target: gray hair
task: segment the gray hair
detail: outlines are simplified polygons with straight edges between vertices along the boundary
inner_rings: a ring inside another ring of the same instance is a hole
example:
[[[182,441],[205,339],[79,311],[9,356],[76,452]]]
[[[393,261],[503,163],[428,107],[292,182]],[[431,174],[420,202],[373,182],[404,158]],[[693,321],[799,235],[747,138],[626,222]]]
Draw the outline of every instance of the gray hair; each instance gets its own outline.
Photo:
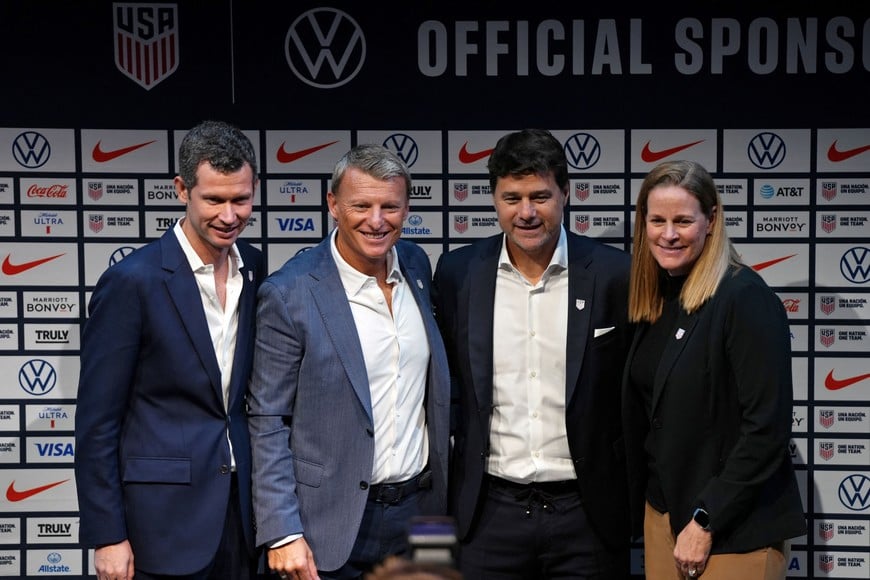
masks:
[[[331,189],[334,194],[338,194],[339,187],[347,169],[352,167],[361,170],[366,174],[379,180],[386,180],[399,177],[405,180],[407,197],[410,197],[412,180],[409,170],[401,159],[383,146],[375,144],[359,144],[351,149],[340,158],[334,168]]]

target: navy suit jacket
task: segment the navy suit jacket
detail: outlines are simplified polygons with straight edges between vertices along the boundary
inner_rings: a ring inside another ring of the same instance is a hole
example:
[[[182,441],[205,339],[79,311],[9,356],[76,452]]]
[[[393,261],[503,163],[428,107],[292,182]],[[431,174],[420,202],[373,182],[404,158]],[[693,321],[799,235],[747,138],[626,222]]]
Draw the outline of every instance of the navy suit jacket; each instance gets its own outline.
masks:
[[[227,411],[223,402],[220,373],[196,281],[173,229],[104,271],[92,295],[83,333],[76,419],[76,477],[80,516],[80,541],[87,546],[98,546],[130,539],[137,568],[156,574],[190,574],[206,567],[217,552],[230,495],[230,449],[227,439],[228,426],[238,474],[242,518],[251,556],[254,552],[250,483],[250,446],[245,414],[245,392],[252,359],[256,289],[264,274],[261,253],[245,242],[237,242],[244,264],[241,273],[244,281],[239,306],[238,331]]]
[[[624,252],[569,232],[568,237],[569,284],[568,329],[566,349],[566,426],[569,446],[585,508],[591,523],[602,541],[611,547],[628,548],[629,535],[624,445],[620,425],[620,379],[631,333],[627,319],[627,299],[630,256]],[[435,273],[436,315],[443,334],[458,404],[449,497],[450,511],[457,519],[459,535],[464,538],[473,532],[483,495],[482,491],[489,446],[493,393],[493,317],[510,313],[494,313],[496,273],[504,235],[500,234],[441,256]]]
[[[250,424],[254,471],[254,500],[258,545],[267,544],[292,534],[303,533],[319,570],[334,570],[344,565],[359,534],[374,462],[374,427],[370,390],[364,358],[352,312],[330,247],[331,235],[312,249],[288,261],[262,284],[259,295],[255,357],[250,387]],[[431,269],[429,259],[419,246],[400,239],[396,246],[402,273],[420,310],[430,351],[425,406],[429,445],[429,467],[432,472],[432,490],[421,494],[421,513],[435,515],[446,513],[447,460],[449,441],[449,373],[443,345],[433,314],[430,295]]]

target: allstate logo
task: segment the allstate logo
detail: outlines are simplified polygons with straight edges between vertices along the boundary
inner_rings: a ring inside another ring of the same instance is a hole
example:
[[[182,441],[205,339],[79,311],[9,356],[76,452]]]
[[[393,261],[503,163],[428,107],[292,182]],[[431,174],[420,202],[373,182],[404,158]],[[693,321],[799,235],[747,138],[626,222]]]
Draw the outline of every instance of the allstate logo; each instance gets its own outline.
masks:
[[[755,166],[761,169],[771,169],[776,167],[782,163],[786,156],[786,146],[784,140],[776,134],[769,132],[765,132],[757,135],[751,139],[748,146],[747,153],[750,160]]]
[[[408,219],[408,223],[413,226],[418,226],[422,224],[423,223],[423,219],[420,215],[416,214],[411,214]]]
[[[775,189],[769,184],[765,184],[761,187],[759,192],[762,198],[767,199],[771,199],[775,193]]]
[[[40,359],[32,359],[22,365],[18,373],[19,384],[23,390],[32,395],[37,396],[41,396],[46,394],[53,390],[57,383],[57,374],[53,366],[47,361]]]
[[[864,247],[853,247],[846,251],[842,256],[840,260],[840,272],[848,281],[858,284],[863,284],[870,281],[870,248]]]
[[[18,163],[24,167],[29,168],[37,168],[42,166],[49,160],[51,153],[51,146],[47,139],[39,133],[34,131],[27,131],[18,135],[13,142],[12,147],[13,156]]]
[[[412,137],[401,133],[396,133],[386,138],[383,143],[384,147],[393,152],[409,167],[413,166],[418,159],[419,149],[417,144]]]
[[[300,80],[313,87],[326,89],[339,87],[350,81],[359,73],[365,60],[366,52],[365,38],[360,27],[355,20],[343,11],[325,7],[311,9],[299,16],[291,25],[285,38],[285,57],[291,70]],[[324,63],[329,64],[328,69],[324,71]]]
[[[843,479],[840,483],[838,489],[839,498],[843,506],[852,511],[862,511],[870,508],[870,477],[863,474],[852,474]]]
[[[588,169],[597,164],[601,157],[601,146],[597,139],[592,135],[587,133],[576,133],[566,140],[564,147],[569,166],[577,170],[583,170]]]
[[[60,553],[56,552],[51,552],[46,557],[48,562],[52,564],[57,564],[61,562],[62,561],[62,557]]]
[[[109,265],[110,267],[116,264],[134,252],[136,248],[129,246],[123,246],[113,251],[109,258]]]

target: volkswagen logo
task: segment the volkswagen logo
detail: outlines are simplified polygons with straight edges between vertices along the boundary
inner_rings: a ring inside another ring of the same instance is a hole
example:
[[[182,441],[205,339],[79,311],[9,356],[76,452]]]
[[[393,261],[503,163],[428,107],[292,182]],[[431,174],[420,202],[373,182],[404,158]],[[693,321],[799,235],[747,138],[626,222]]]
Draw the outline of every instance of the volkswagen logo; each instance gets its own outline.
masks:
[[[357,22],[345,12],[331,8],[315,8],[300,15],[291,25],[285,38],[285,56],[291,70],[303,82],[315,88],[329,89],[339,87],[350,81],[359,73],[365,60],[366,52],[365,38]]]
[[[13,155],[16,161],[22,166],[28,168],[37,168],[42,166],[49,160],[51,153],[51,146],[47,139],[39,133],[34,131],[27,131],[18,135],[13,142],[12,147]]]
[[[842,256],[840,260],[840,273],[849,281],[856,284],[863,284],[870,281],[870,248],[864,247],[853,247],[846,251]]]
[[[409,167],[413,166],[417,159],[419,154],[418,146],[412,137],[401,133],[397,133],[391,135],[384,140],[383,146],[394,153]]]
[[[748,157],[755,166],[761,169],[771,169],[780,165],[784,160],[786,156],[786,145],[782,138],[771,132],[764,132],[758,134],[750,140],[747,150]]]
[[[40,359],[33,359],[23,364],[20,369],[18,374],[19,384],[23,390],[32,395],[37,396],[41,396],[46,394],[53,390],[57,383],[57,373],[53,366],[47,361]]]
[[[601,154],[601,146],[595,137],[587,133],[577,133],[568,138],[564,146],[569,166],[577,170],[585,170],[591,168],[600,160]]]
[[[852,474],[843,479],[838,486],[838,492],[839,498],[843,506],[852,511],[862,511],[870,508],[870,477],[862,474]]]

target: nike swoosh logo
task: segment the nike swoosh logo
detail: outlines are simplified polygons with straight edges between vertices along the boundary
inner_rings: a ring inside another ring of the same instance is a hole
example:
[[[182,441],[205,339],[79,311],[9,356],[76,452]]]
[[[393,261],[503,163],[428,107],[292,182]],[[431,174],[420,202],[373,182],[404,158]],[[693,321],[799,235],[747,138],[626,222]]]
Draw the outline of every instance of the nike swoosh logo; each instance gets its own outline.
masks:
[[[60,481],[36,487],[19,491],[14,488],[15,481],[13,480],[9,485],[6,491],[6,499],[10,502],[18,502],[26,499],[64,483],[69,480],[67,479]]]
[[[18,264],[13,264],[10,260],[11,254],[8,254],[3,261],[0,268],[4,274],[11,276],[19,274],[36,267],[40,265],[58,258],[66,254],[61,254],[31,261]]]
[[[492,148],[483,150],[476,152],[470,152],[466,149],[468,144],[466,141],[461,148],[458,155],[460,163],[467,164],[476,162],[490,155],[494,149]]]
[[[839,380],[833,377],[833,368],[825,378],[825,387],[829,390],[833,391],[842,389],[864,380],[870,377],[870,373]]]
[[[279,163],[288,163],[292,162],[321,150],[338,142],[337,141],[327,143],[309,148],[291,152],[287,152],[284,147],[286,143],[282,143],[278,150],[276,156]]]
[[[96,144],[92,152],[92,157],[95,162],[102,163],[110,161],[151,144],[157,140],[150,141],[130,146],[112,150],[103,150],[101,147],[101,140]]]
[[[650,163],[654,163],[667,157],[696,145],[704,141],[703,139],[701,140],[658,151],[654,151],[650,149],[650,140],[645,144],[641,152],[641,159],[645,162]]]
[[[827,155],[829,160],[833,162],[840,162],[861,154],[869,150],[870,150],[870,145],[855,148],[841,151],[836,148],[837,143],[836,139],[828,149]]]
[[[783,257],[753,265],[751,266],[754,271],[759,271],[791,258],[797,254],[787,256]]]

